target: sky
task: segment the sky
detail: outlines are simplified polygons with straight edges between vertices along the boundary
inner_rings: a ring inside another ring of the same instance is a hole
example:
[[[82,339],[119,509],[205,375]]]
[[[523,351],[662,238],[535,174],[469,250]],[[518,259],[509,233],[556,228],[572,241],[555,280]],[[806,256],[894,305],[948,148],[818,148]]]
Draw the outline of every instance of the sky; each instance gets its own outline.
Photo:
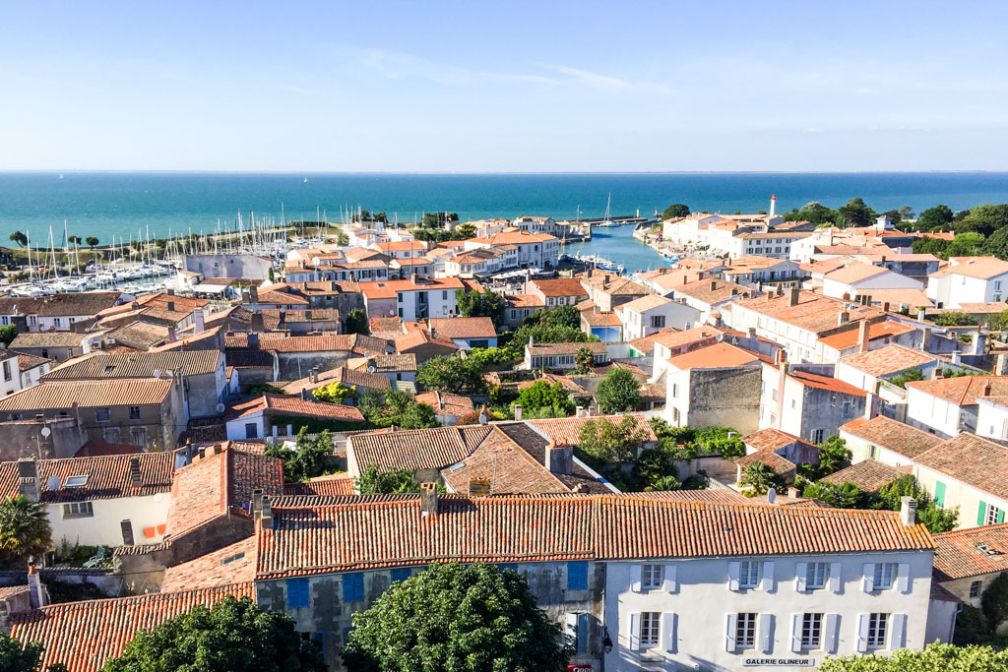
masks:
[[[0,170],[121,170],[477,172],[1008,170],[1008,3],[903,1],[787,2],[572,1],[280,2],[103,2],[0,1]]]

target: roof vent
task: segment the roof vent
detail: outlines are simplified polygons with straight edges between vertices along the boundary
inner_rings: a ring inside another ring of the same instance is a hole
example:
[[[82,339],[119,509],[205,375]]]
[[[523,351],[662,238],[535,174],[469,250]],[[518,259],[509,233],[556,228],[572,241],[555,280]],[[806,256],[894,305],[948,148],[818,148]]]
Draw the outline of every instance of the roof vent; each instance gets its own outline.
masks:
[[[985,543],[978,543],[976,546],[977,549],[988,556],[993,557],[1003,555],[1003,552],[993,548]]]

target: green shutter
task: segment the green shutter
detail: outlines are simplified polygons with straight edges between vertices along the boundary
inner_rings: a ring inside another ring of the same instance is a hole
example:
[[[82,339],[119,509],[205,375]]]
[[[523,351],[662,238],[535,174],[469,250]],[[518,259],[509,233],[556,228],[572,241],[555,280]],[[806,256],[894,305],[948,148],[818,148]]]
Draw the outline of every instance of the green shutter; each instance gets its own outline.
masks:
[[[979,503],[977,518],[977,525],[980,526],[984,525],[985,520],[986,508],[986,502],[981,500]]]
[[[936,480],[934,492],[934,502],[937,507],[942,508],[944,507],[945,499],[946,487],[944,483]]]
[[[999,510],[996,516],[996,523],[1000,524],[1004,522],[1005,514],[1004,510]]]

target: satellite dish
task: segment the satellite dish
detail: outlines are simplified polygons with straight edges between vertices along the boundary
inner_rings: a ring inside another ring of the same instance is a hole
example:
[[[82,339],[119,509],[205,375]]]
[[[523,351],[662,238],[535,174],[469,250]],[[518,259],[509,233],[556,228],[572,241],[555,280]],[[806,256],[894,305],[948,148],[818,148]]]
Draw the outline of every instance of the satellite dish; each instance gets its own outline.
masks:
[[[49,477],[46,482],[47,489],[50,491],[57,491],[61,486],[61,481],[59,477],[54,475]]]
[[[217,403],[216,406],[216,410],[219,414],[224,412],[226,408],[225,404],[221,403]]]
[[[767,492],[767,501],[771,504],[775,503],[777,495],[776,489],[770,488]]]
[[[376,370],[376,366],[372,365],[370,365],[367,367],[367,371],[370,373],[375,373],[377,369]]]
[[[153,377],[157,379],[161,378],[161,370],[156,368],[153,372]]]
[[[47,427],[43,427],[40,432],[41,436],[45,438],[48,438],[51,434],[51,430]]]

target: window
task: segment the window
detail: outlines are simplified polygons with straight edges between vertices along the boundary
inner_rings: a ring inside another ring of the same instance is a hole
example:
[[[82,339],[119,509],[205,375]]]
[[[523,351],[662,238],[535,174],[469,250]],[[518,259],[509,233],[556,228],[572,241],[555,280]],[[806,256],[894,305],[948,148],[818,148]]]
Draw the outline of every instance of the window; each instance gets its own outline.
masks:
[[[754,588],[758,585],[760,565],[759,561],[740,561],[739,588]]]
[[[828,579],[829,573],[829,564],[824,562],[807,563],[806,574],[806,589],[811,590],[824,588]]]
[[[868,648],[884,648],[886,645],[886,639],[889,614],[885,613],[873,613],[869,615],[867,642]]]
[[[664,315],[657,315],[651,317],[651,327],[659,329],[665,327],[666,319]]]
[[[996,506],[988,505],[986,512],[985,525],[992,525],[998,523],[1003,522],[1004,518],[1004,512]]]
[[[645,648],[657,646],[659,642],[660,624],[660,612],[642,612],[639,639],[640,647]]]
[[[131,443],[133,445],[146,447],[148,439],[148,433],[146,427],[134,427],[130,429]]]
[[[286,580],[287,596],[287,600],[286,607],[292,609],[308,607],[310,602],[309,597],[309,586],[308,579],[304,578],[295,578]]]
[[[140,420],[140,406],[129,406],[129,420]]]
[[[411,576],[411,568],[408,567],[404,568],[393,568],[390,573],[391,582],[396,583],[401,582],[405,580]]]
[[[755,647],[755,639],[757,614],[752,612],[737,613],[735,639],[736,649],[748,649]]]
[[[970,584],[969,593],[969,598],[976,598],[980,596],[982,587],[982,581],[974,581]]]
[[[801,633],[801,644],[803,649],[807,650],[811,650],[819,648],[821,644],[823,613],[804,613],[802,618]]]
[[[96,411],[96,422],[110,422],[110,408],[97,408]]]
[[[586,590],[588,587],[588,563],[584,561],[573,561],[567,563],[567,590]]]
[[[447,301],[448,299],[448,293],[445,289],[443,292],[442,290],[442,300]]]
[[[254,423],[245,423],[245,439],[253,439],[258,438],[258,429],[257,424],[253,422]]]
[[[875,590],[887,590],[892,588],[897,572],[897,567],[896,563],[876,563],[874,567],[873,586]]]
[[[92,503],[88,501],[82,502],[72,502],[63,504],[63,518],[75,518],[92,517],[94,516]]]
[[[842,408],[842,418],[851,418],[851,413],[852,407],[851,402],[844,402]]]
[[[817,444],[821,444],[824,439],[824,431],[826,430],[819,428],[821,429],[814,429],[811,433],[810,439],[812,443]]]
[[[359,602],[364,600],[364,587],[363,574],[359,573],[344,574],[342,578],[343,598],[344,603]]]
[[[659,588],[663,585],[664,577],[664,566],[660,564],[644,564],[642,567],[642,573],[641,582],[642,588],[646,590]]]
[[[2,366],[3,370],[3,377],[5,381],[10,381],[12,378],[12,373],[11,364],[10,360],[4,361]]]

